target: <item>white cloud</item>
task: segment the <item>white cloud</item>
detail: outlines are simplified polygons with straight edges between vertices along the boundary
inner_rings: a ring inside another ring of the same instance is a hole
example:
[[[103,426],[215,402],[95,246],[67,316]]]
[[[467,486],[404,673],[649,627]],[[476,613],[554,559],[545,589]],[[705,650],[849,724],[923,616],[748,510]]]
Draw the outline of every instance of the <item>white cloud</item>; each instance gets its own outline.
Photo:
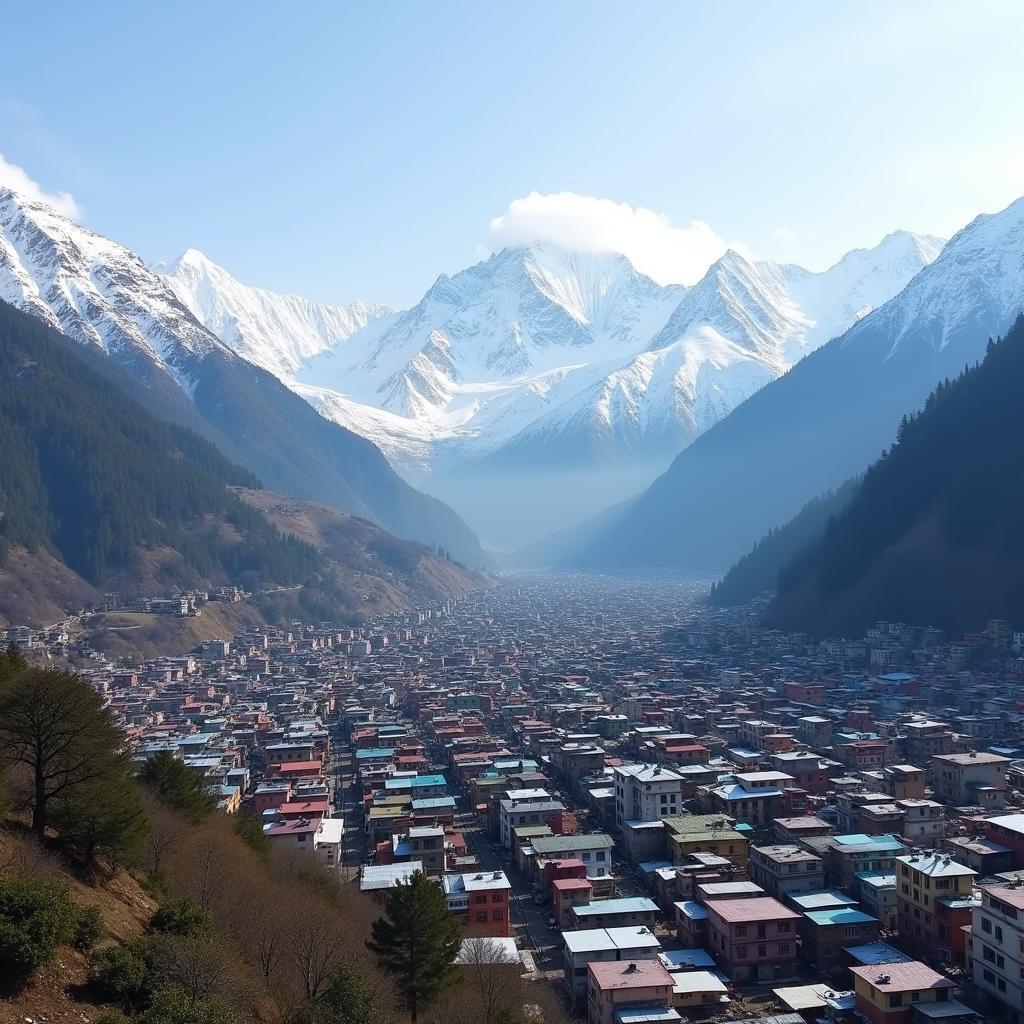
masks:
[[[796,241],[798,237],[797,233],[791,229],[785,226],[779,226],[773,230],[772,235],[778,240],[788,243]]]
[[[67,192],[49,193],[22,168],[10,162],[0,152],[0,187],[7,187],[33,200],[45,203],[67,217],[76,218],[81,217],[81,209],[71,194]]]
[[[602,252],[618,252],[626,256],[638,270],[662,284],[675,283],[694,284],[729,247],[704,221],[693,221],[683,226],[673,226],[665,216],[649,209],[569,192],[546,194],[534,192],[511,202],[505,212],[490,221],[491,242],[497,248],[529,245],[534,242],[547,242],[571,248]]]

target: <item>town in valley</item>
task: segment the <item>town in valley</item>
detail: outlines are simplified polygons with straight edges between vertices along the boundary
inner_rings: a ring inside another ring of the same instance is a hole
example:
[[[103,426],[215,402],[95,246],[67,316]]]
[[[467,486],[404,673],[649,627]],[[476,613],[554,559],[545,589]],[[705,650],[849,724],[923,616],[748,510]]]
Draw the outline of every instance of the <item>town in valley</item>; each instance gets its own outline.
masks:
[[[420,871],[439,886],[468,943],[484,940],[495,949],[495,965],[558,991],[576,1016],[593,1024],[691,1020],[868,1021],[884,1024],[991,1020],[1019,1009],[1024,991],[1024,637],[997,621],[966,637],[882,621],[857,639],[824,642],[763,628],[755,604],[721,611],[704,602],[705,583],[670,576],[624,577],[522,572],[437,607],[395,614],[353,628],[298,623],[206,641],[188,654],[117,664],[80,647],[62,630],[9,629],[4,636],[32,659],[76,659],[128,737],[137,763],[167,751],[202,778],[224,814],[253,813],[271,844],[308,852],[347,885],[379,898]]]

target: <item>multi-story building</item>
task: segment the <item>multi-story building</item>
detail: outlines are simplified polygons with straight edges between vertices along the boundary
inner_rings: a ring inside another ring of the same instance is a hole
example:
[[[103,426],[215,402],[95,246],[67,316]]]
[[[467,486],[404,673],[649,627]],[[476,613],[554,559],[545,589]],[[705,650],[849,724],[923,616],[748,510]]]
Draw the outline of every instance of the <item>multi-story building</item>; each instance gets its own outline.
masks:
[[[532,796],[525,798],[509,798],[501,800],[498,806],[499,833],[502,846],[507,849],[512,849],[515,829],[526,826],[547,826],[554,833],[561,833],[565,806],[561,801]]]
[[[895,799],[924,799],[926,790],[926,773],[924,769],[914,765],[898,764],[884,767],[880,774],[880,780],[881,788]]]
[[[612,850],[615,844],[611,837],[603,833],[580,835],[557,835],[538,838],[532,841],[533,850],[538,861],[569,859],[578,859],[586,866],[586,877],[590,880],[611,877]]]
[[[1000,1015],[1014,1024],[1024,1021],[1024,886],[1003,885],[981,885],[981,903],[972,911],[971,932],[971,973],[975,983],[1001,1011]]]
[[[587,991],[587,1024],[615,1024],[632,1014],[636,1020],[680,1021],[679,1013],[672,1009],[673,977],[658,960],[638,960],[626,962],[594,962],[589,965]]]
[[[851,907],[836,907],[827,909],[810,911],[804,914],[799,924],[799,931],[801,939],[801,958],[818,972],[827,972],[844,964],[843,951],[845,946],[856,946],[878,941],[881,923],[874,917]]]
[[[631,927],[652,929],[656,923],[659,911],[658,905],[648,897],[625,897],[614,899],[607,899],[587,904],[579,904],[571,907],[568,912],[569,926],[574,929],[585,929],[590,930],[596,928],[617,929]]]
[[[601,928],[566,932],[563,936],[563,956],[565,980],[572,1002],[577,1005],[586,995],[588,968],[589,964],[597,962],[625,962],[657,959],[661,947],[658,939],[650,929],[639,927],[609,929]]]
[[[717,899],[707,901],[709,949],[723,971],[738,983],[764,983],[789,978],[796,974],[797,950],[797,924],[800,916],[771,897],[758,897],[749,899]]]
[[[769,895],[781,900],[791,893],[823,889],[825,882],[824,862],[822,858],[801,847],[790,845],[751,847],[748,867],[751,881],[762,887]]]
[[[677,815],[683,808],[683,777],[670,769],[657,765],[640,764],[614,767],[616,822],[620,829],[626,821],[648,821]]]
[[[935,1003],[952,1003],[951,992],[955,986],[948,978],[917,960],[904,963],[888,963],[866,966],[855,966],[850,969],[854,977],[855,997],[855,1009],[873,1024],[912,1024],[914,1006],[926,1007]]]
[[[939,755],[932,758],[932,785],[936,799],[958,806],[978,806],[987,811],[1000,809],[1005,805],[1006,769],[1010,762],[1009,758],[986,752],[973,751],[965,753]]]
[[[771,755],[769,761],[774,770],[790,775],[795,786],[815,795],[822,795],[828,792],[830,784],[827,763],[818,755],[805,751],[791,751]]]
[[[937,847],[945,835],[945,811],[942,805],[933,800],[905,798],[897,800],[896,804],[903,814],[901,835],[915,846],[930,848]]]
[[[933,756],[949,754],[956,749],[956,740],[948,723],[930,720],[920,720],[907,723],[902,727],[906,737],[905,746],[907,760],[913,764],[922,766],[930,764]]]
[[[449,909],[459,917],[466,937],[509,937],[511,933],[509,914],[511,884],[501,870],[442,876],[442,885]]]
[[[735,773],[735,783],[726,783],[708,790],[708,801],[713,809],[756,827],[768,824],[784,806],[782,798],[784,788],[792,783],[792,777],[783,772],[771,771]]]
[[[963,962],[966,949],[964,927],[971,923],[971,912],[977,901],[973,897],[973,880],[976,872],[938,853],[912,854],[896,857],[898,923],[901,939],[913,952],[946,962]]]
[[[865,911],[877,919],[884,931],[895,931],[898,926],[898,891],[895,873],[866,871],[855,874],[856,892]]]
[[[667,834],[669,859],[675,864],[681,864],[691,855],[697,853],[709,853],[728,859],[741,866],[745,866],[748,861],[749,839],[735,828],[735,819],[719,814],[704,815],[687,815],[666,819],[664,823]]]

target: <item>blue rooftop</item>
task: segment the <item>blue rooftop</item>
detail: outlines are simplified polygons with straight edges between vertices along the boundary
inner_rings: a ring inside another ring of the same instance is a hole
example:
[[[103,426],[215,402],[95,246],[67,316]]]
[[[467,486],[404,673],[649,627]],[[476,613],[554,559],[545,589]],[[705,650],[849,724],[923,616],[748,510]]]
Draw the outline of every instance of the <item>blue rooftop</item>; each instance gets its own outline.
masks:
[[[814,923],[821,926],[840,925],[853,925],[873,922],[877,923],[877,919],[860,911],[847,907],[836,907],[827,909],[806,912],[805,916]]]
[[[445,777],[439,774],[421,776],[385,779],[385,790],[397,790],[409,788],[421,788],[447,785]]]
[[[355,755],[357,760],[369,760],[383,758],[389,758],[394,756],[395,748],[377,747],[379,748],[369,748],[357,750]]]
[[[835,837],[835,842],[842,846],[871,846],[881,851],[896,851],[904,849],[903,845],[893,836],[889,834],[874,836],[863,834],[852,834],[848,835]]]
[[[450,796],[441,796],[437,797],[416,799],[412,800],[412,807],[414,811],[441,809],[444,808],[454,808],[456,802],[454,797]]]

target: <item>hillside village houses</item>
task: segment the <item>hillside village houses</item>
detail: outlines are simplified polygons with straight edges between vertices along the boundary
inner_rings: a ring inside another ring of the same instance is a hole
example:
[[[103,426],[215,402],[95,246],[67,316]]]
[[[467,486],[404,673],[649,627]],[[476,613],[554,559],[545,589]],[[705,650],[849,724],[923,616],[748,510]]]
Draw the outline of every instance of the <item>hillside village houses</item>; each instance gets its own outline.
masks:
[[[252,628],[181,655],[115,665],[84,650],[86,676],[125,729],[136,761],[169,750],[205,779],[225,813],[254,813],[271,844],[307,853],[378,899],[420,870],[435,882],[468,938],[489,938],[515,948],[530,982],[561,985],[579,1018],[604,1024],[691,1019],[740,1020],[756,1011],[816,1018],[886,1022],[1024,1021],[1024,677],[1023,641],[998,625],[968,638],[881,622],[857,640],[820,642],[752,627],[745,614],[685,602],[678,581],[603,581],[523,575],[437,609],[399,614],[361,627]],[[15,629],[8,638],[29,650],[77,653],[68,632]]]

